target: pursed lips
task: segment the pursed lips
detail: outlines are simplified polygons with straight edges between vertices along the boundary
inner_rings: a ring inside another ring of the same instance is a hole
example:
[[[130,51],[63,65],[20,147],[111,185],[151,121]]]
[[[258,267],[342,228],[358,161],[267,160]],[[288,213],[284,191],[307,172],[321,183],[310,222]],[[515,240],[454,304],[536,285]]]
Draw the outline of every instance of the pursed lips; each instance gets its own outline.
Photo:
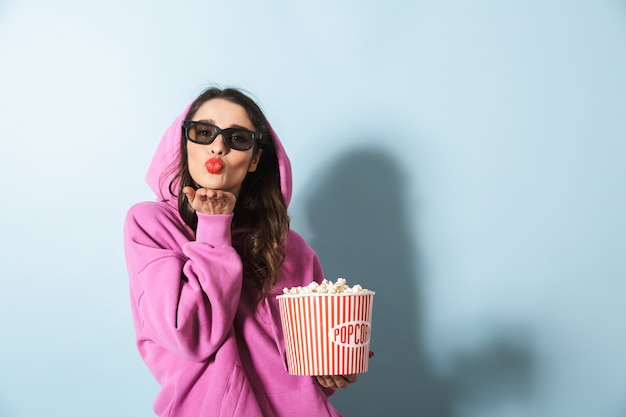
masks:
[[[212,174],[218,174],[222,171],[224,167],[224,163],[218,158],[211,158],[205,162],[205,166],[208,172]]]

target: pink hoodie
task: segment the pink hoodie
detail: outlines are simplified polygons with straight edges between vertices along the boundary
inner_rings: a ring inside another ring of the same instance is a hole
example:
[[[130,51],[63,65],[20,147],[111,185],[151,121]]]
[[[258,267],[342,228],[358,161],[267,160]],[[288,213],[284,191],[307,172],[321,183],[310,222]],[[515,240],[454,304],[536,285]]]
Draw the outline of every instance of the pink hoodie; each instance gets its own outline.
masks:
[[[170,195],[167,188],[171,178],[161,178],[163,172],[177,156],[181,137],[181,123],[188,108],[171,125],[160,142],[146,177],[148,183],[156,194],[158,201],[139,203],[130,208],[125,223],[124,233],[126,258],[130,281],[131,304],[138,350],[161,387],[154,404],[156,415],[169,417],[222,416],[254,417],[259,416],[340,416],[327,399],[335,391],[322,388],[312,376],[290,376],[287,372],[283,337],[276,297],[284,288],[323,280],[323,273],[317,256],[301,236],[291,230],[286,246],[286,257],[277,284],[269,296],[256,308],[255,293],[242,281],[242,262],[231,241],[231,215],[211,215],[199,214],[196,234],[183,222],[176,208],[176,199]],[[276,134],[272,131],[280,167],[282,191],[286,202],[290,202],[292,181],[290,162]]]

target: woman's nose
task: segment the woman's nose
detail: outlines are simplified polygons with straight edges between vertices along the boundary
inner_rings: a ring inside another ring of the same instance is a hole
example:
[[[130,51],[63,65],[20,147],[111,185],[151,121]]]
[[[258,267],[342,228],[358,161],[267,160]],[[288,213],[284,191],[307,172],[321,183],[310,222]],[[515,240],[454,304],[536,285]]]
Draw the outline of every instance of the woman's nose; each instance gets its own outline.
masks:
[[[218,134],[218,135],[209,146],[211,154],[223,154],[227,153],[228,149],[224,142],[224,138],[223,138],[222,134]]]

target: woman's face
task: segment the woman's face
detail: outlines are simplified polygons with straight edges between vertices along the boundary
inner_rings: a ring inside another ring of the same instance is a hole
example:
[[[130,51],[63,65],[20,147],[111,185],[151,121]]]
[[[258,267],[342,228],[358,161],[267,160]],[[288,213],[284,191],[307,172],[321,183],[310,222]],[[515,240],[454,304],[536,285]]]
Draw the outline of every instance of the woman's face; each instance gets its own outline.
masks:
[[[197,144],[187,140],[188,169],[192,178],[197,185],[205,189],[228,191],[238,197],[241,185],[247,174],[256,170],[261,154],[260,148],[254,155],[254,147],[245,151],[233,150],[226,146],[220,133],[211,144]],[[201,105],[191,120],[211,123],[222,129],[234,127],[241,127],[254,131],[255,127],[249,119],[246,110],[241,106],[224,99],[216,98],[208,101]]]

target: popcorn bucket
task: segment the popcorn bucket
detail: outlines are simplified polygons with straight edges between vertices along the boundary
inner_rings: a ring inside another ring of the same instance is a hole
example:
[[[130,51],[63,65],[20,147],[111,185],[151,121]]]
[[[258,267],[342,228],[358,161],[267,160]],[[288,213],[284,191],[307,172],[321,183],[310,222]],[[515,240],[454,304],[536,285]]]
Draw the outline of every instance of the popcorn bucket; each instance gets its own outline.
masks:
[[[282,327],[284,335],[288,369],[291,375],[338,375],[355,374],[367,372],[368,367],[373,297],[374,291],[367,291],[363,293],[339,294],[285,294],[277,296],[280,310]]]

